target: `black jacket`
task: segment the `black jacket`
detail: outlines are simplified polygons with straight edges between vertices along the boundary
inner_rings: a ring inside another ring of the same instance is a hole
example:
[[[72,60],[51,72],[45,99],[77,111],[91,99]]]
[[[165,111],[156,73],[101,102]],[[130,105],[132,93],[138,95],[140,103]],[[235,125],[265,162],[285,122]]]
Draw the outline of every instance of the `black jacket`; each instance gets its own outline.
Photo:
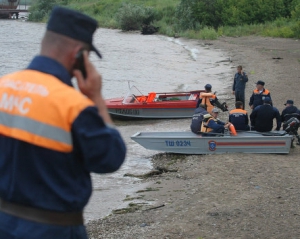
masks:
[[[273,126],[273,119],[275,118],[277,123],[276,130],[279,130],[281,126],[281,119],[279,111],[274,107],[269,104],[265,104],[263,105],[257,106],[252,112],[250,116],[251,123],[251,127],[252,125],[256,131],[263,132],[267,132],[272,130]]]
[[[300,111],[296,108],[298,107],[293,106],[289,106],[285,108],[282,112],[281,117],[281,121],[284,122],[289,120],[290,118],[295,117],[299,119],[300,119]]]

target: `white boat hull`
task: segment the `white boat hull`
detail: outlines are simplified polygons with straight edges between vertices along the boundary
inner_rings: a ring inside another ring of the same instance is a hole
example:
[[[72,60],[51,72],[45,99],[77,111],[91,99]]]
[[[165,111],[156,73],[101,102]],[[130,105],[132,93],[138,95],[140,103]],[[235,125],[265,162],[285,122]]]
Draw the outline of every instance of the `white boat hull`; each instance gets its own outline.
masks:
[[[139,132],[130,137],[135,141],[147,149],[172,153],[185,154],[212,154],[235,153],[268,153],[287,154],[289,153],[293,136],[285,133],[284,131],[277,131],[265,133],[264,134],[254,131],[249,131],[245,132],[238,132],[237,136],[224,135],[226,136],[204,137],[200,135],[197,135],[191,132]]]

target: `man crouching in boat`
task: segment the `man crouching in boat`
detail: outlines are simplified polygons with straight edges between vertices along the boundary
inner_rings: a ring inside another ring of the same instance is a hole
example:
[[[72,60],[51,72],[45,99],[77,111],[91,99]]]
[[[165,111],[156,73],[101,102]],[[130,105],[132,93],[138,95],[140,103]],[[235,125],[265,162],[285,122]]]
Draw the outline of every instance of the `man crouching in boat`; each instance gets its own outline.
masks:
[[[201,132],[203,136],[217,136],[220,134],[224,134],[224,130],[229,127],[230,123],[225,123],[220,120],[217,118],[219,111],[217,108],[213,108],[211,114],[208,114],[204,115],[204,117],[201,128]]]

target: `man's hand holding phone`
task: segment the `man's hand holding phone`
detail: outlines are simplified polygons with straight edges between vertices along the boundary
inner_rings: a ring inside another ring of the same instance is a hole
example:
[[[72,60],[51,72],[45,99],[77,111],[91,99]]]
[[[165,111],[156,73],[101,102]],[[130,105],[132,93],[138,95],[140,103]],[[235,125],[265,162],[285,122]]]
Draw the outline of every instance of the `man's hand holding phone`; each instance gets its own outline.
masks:
[[[73,72],[74,75],[77,79],[78,86],[81,92],[94,102],[96,106],[98,109],[100,115],[103,119],[105,123],[112,125],[113,123],[110,116],[109,115],[106,105],[101,93],[102,87],[102,78],[100,74],[99,74],[94,66],[90,61],[88,57],[88,53],[85,49],[82,53],[83,59],[83,65],[85,69],[86,75],[84,79],[82,72],[78,69],[74,69]]]
[[[81,92],[85,95],[92,100],[96,97],[96,98],[100,96],[102,87],[102,78],[88,58],[88,53],[85,49],[84,51],[81,50],[82,54],[79,52],[77,55],[81,54],[83,59],[77,58],[80,63],[76,63],[74,69],[73,73],[76,78],[77,78],[78,86]],[[85,73],[86,77],[83,77]],[[80,66],[81,63],[83,64]]]

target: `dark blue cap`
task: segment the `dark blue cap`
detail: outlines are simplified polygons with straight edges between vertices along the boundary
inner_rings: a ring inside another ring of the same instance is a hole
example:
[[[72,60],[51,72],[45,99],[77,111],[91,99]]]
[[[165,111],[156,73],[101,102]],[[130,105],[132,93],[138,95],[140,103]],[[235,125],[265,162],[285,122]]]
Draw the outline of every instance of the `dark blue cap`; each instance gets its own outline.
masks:
[[[293,105],[294,104],[293,100],[287,100],[287,101],[284,105],[288,104]]]
[[[266,97],[263,99],[264,103],[270,103],[271,102],[271,98],[270,97]]]
[[[265,82],[260,80],[259,81],[258,80],[256,84],[258,85],[260,85],[264,86],[265,84]]]
[[[98,26],[97,21],[90,17],[86,15],[76,11],[67,8],[59,7],[54,7],[51,13],[50,18],[47,25],[47,30],[69,37],[76,40],[81,41],[89,45],[90,45],[90,50],[95,52],[101,59],[102,57],[99,51],[94,47],[92,43],[93,39],[93,35]]]
[[[212,87],[212,85],[210,84],[206,84],[204,88],[207,89],[211,89]]]

